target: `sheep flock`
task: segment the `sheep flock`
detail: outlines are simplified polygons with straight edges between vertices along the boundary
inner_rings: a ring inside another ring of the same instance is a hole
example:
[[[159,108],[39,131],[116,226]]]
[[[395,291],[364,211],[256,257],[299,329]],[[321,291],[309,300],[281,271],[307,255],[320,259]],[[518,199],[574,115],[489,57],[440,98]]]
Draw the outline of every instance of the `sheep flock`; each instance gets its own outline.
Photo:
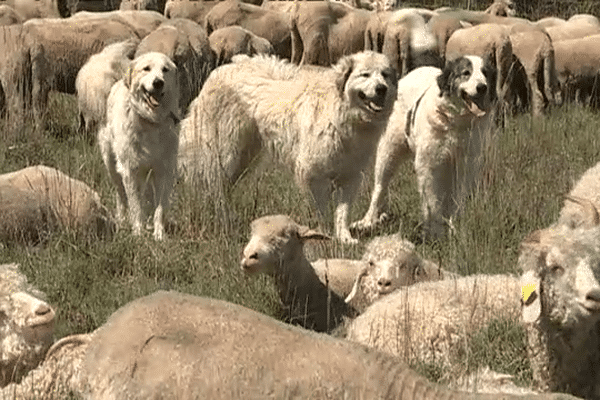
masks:
[[[104,2],[85,0],[66,2],[8,0],[0,6],[0,280],[0,400],[69,399],[112,400],[139,399],[357,400],[361,399],[448,400],[600,400],[600,22],[600,6],[592,2],[496,0],[457,1],[348,0],[302,1],[252,0],[202,1],[180,0]]]

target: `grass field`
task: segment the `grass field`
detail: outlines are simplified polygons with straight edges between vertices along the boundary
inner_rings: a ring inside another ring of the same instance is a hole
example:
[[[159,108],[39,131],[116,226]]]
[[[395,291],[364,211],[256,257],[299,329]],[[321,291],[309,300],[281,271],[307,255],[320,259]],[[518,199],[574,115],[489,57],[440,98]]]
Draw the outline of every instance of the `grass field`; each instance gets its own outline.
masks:
[[[148,231],[144,237],[135,237],[125,228],[107,240],[61,232],[51,234],[44,243],[36,245],[0,244],[0,262],[18,262],[30,281],[47,294],[49,302],[57,309],[56,337],[91,331],[101,325],[117,308],[133,299],[161,289],[173,290],[231,301],[273,316],[279,315],[278,300],[272,279],[264,276],[246,277],[239,268],[239,255],[248,237],[250,222],[261,215],[283,213],[306,225],[317,226],[319,222],[304,195],[298,191],[288,170],[279,166],[259,162],[257,167],[235,186],[230,199],[232,212],[227,222],[206,201],[206,195],[178,183],[169,216],[176,223],[176,230],[163,242],[155,242]],[[419,200],[412,165],[404,164],[394,179],[388,200],[390,220],[377,234],[400,232],[417,244],[418,251],[425,257],[441,261],[442,267],[464,275],[476,273],[518,273],[516,262],[519,244],[526,234],[555,221],[564,196],[581,173],[600,160],[600,113],[572,104],[552,109],[543,122],[533,125],[529,114],[508,118],[503,128],[498,128],[488,153],[483,182],[466,204],[464,212],[455,222],[456,234],[439,243],[420,243]],[[70,96],[54,95],[45,128],[36,132],[29,125],[17,129],[5,121],[0,121],[0,174],[40,163],[57,168],[97,190],[109,209],[114,210],[115,193],[94,141],[77,136],[76,101]],[[452,371],[411,359],[411,365],[430,379],[444,382],[457,371],[471,371],[481,365],[488,365],[496,371],[514,374],[520,383],[527,384],[530,376],[524,345],[524,334],[516,322],[495,320],[491,325],[469,338],[468,344],[455,361]],[[336,242],[311,244],[308,250],[312,258],[335,257],[359,258],[367,238],[363,238],[359,247],[345,246]],[[367,173],[365,185],[352,210],[352,220],[359,219],[368,207],[370,179]],[[328,220],[322,228],[332,233],[332,223]]]

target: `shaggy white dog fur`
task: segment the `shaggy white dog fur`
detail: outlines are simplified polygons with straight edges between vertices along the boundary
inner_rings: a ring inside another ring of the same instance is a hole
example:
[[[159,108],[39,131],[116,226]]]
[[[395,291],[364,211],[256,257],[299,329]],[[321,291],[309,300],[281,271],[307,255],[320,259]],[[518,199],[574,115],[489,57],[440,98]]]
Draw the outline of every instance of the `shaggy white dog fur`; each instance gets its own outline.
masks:
[[[293,169],[298,185],[311,193],[322,216],[326,214],[328,202],[334,190],[337,190],[337,204],[335,212],[335,237],[347,242],[357,242],[351,236],[348,227],[348,211],[360,184],[361,174],[374,152],[392,111],[396,92],[396,79],[394,70],[386,56],[373,52],[361,52],[342,58],[333,68],[299,67],[273,57],[261,56],[250,58],[246,56],[234,57],[234,63],[219,68],[212,73],[198,96],[191,105],[189,115],[182,123],[181,130],[179,164],[186,176],[205,183],[212,194],[222,199],[224,189],[236,181],[263,147],[269,147]]]
[[[148,209],[153,209],[154,238],[161,241],[164,237],[164,217],[175,176],[178,142],[176,127],[178,120],[178,98],[177,69],[174,63],[164,54],[151,52],[138,57],[132,61],[126,76],[112,87],[107,103],[107,124],[99,132],[99,143],[103,159],[118,192],[118,204],[117,217],[121,222],[127,209],[134,233],[140,236]]]
[[[381,213],[385,191],[400,161],[413,155],[422,205],[425,233],[434,239],[444,235],[446,231],[446,224],[471,190],[480,172],[484,141],[492,128],[494,109],[496,102],[496,67],[477,56],[463,56],[446,64],[443,71],[433,67],[419,67],[398,82],[398,97],[386,131],[378,146],[375,170],[375,182],[370,207],[363,219],[353,224],[357,230],[370,229],[386,218]]]

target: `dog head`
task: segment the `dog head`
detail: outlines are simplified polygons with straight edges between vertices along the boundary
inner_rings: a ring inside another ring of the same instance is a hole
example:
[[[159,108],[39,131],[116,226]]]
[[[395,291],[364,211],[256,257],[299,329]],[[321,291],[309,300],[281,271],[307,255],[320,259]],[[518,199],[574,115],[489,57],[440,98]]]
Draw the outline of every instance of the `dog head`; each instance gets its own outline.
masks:
[[[488,58],[485,60],[478,56],[463,56],[446,63],[441,75],[438,77],[437,82],[441,92],[439,96],[447,96],[455,104],[463,103],[465,108],[477,116],[481,116],[490,111],[495,103],[497,97],[496,90],[496,79],[497,71],[494,62]]]
[[[133,60],[125,77],[124,82],[131,94],[132,102],[141,116],[148,120],[156,122],[160,121],[169,116],[174,119],[178,119],[179,110],[178,103],[179,94],[178,91],[177,68],[173,61],[167,56],[161,53],[151,52],[142,55]]]
[[[338,75],[336,83],[341,95],[349,104],[351,108],[359,110],[360,119],[366,121],[377,119],[386,119],[391,113],[397,94],[397,79],[395,70],[386,56],[370,51],[364,51],[340,59],[334,68]]]

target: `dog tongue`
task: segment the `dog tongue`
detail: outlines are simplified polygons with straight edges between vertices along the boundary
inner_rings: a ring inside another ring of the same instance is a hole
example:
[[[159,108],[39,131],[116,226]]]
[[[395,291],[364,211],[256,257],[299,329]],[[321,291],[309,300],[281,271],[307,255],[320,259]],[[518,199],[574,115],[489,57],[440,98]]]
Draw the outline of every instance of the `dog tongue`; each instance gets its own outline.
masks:
[[[486,112],[480,109],[474,102],[470,101],[468,101],[467,104],[469,111],[477,117],[481,117],[485,115],[487,113]]]

